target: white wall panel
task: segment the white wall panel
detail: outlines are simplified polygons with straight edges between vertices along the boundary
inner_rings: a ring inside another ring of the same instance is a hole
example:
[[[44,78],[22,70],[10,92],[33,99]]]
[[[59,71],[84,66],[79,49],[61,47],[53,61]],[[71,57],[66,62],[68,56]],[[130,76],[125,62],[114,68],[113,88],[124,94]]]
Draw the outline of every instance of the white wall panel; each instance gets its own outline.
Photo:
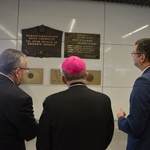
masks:
[[[16,40],[2,40],[1,38],[0,43],[0,54],[4,49],[13,48],[15,49],[16,47]]]
[[[129,112],[129,101],[130,95],[132,88],[104,88],[103,91],[105,93],[110,97],[111,100],[112,108],[115,121],[117,118],[117,113],[119,112],[120,108],[124,108],[122,109],[126,112],[127,116]]]
[[[106,18],[105,29],[106,29],[105,33],[106,33],[105,37],[105,41],[106,43],[125,44],[129,44],[133,45],[137,39],[146,37],[150,37],[150,21],[149,16],[150,12],[150,8],[139,7],[127,5],[117,4],[106,3]],[[138,29],[147,25],[148,25],[148,27],[144,28],[144,29],[137,32],[135,31]],[[125,38],[122,37],[132,32],[136,32],[135,33]]]
[[[13,2],[9,0],[0,0],[0,39],[16,39],[17,37],[17,23],[18,7],[18,0],[13,0]]]
[[[135,67],[133,63],[133,59],[131,55],[131,51],[132,52],[134,47],[133,46],[123,45],[105,45],[104,54],[104,84],[102,85],[109,87],[132,87],[133,83],[135,79],[136,78],[141,75],[141,71],[137,68]]]
[[[54,28],[65,32],[69,32],[71,24],[73,19],[75,19],[75,23],[72,32],[91,33],[101,34],[102,38],[100,39],[103,40],[104,28],[104,3],[83,2],[69,1],[51,1],[43,0],[45,1],[35,0],[25,0],[27,1],[21,0],[20,3],[19,27],[19,31],[21,34],[21,29],[28,28],[36,26],[43,24],[52,28]]]

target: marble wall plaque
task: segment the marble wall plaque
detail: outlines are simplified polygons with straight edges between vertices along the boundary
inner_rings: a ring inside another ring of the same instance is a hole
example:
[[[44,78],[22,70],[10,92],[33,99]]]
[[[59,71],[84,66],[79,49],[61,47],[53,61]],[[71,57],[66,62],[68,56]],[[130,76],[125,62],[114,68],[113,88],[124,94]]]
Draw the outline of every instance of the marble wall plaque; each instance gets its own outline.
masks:
[[[41,68],[30,68],[30,71],[25,74],[23,79],[21,83],[24,84],[43,84],[43,69]]]
[[[68,57],[73,55],[78,56],[82,58],[93,59],[100,59],[100,34],[95,34],[79,33],[67,33],[66,31],[65,36],[64,53],[64,57]]]
[[[50,74],[50,84],[63,84],[61,77],[60,69],[51,69]]]
[[[87,77],[86,84],[89,85],[100,85],[101,83],[101,71],[97,70],[87,70],[88,74],[88,79]],[[63,84],[61,77],[61,74],[59,69],[51,69],[50,74],[50,84]]]
[[[88,74],[88,77],[86,81],[86,84],[93,85],[100,85],[101,83],[101,71],[97,70],[87,70]]]
[[[62,36],[63,32],[59,30],[54,29],[47,26],[41,25],[42,26],[38,26],[26,29],[22,29],[22,52],[26,54],[27,56],[38,57],[42,58],[45,57],[61,57],[61,50]]]

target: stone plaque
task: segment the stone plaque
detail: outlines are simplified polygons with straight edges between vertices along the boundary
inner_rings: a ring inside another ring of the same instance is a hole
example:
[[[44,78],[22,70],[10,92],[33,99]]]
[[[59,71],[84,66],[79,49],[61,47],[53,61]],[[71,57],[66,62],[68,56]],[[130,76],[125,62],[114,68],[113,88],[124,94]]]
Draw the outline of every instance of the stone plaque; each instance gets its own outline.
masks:
[[[100,59],[100,34],[94,34],[78,33],[65,33],[65,37],[64,52],[64,57],[68,57],[73,55],[78,56],[82,58],[93,59]]]
[[[61,76],[60,69],[51,69],[50,74],[50,84],[63,84],[63,82],[61,78]]]
[[[87,70],[88,74],[88,77],[86,81],[86,84],[95,85],[100,85],[101,83],[101,71],[97,70]]]
[[[48,26],[40,25],[42,26],[37,26],[32,28],[24,29],[22,29],[22,52],[26,54],[27,56],[38,57],[42,58],[45,57],[61,57],[61,50],[62,36],[63,32],[58,30],[47,27]]]
[[[22,81],[22,84],[43,84],[43,69],[39,68],[30,68],[30,71],[26,73]]]
[[[100,85],[101,83],[101,71],[97,70],[87,70],[88,74],[88,77],[85,83],[88,85]],[[50,84],[63,84],[61,77],[61,74],[59,69],[51,69],[50,74]]]

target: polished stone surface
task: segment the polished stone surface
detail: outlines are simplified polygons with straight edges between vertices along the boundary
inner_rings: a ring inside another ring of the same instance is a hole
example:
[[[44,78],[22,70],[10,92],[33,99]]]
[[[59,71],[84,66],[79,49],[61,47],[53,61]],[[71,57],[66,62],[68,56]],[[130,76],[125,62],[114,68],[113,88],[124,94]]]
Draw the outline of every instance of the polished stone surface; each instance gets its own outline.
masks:
[[[108,150],[125,150],[126,148],[127,134],[125,134],[125,133],[121,131],[116,128],[114,131],[114,135],[111,143],[107,149]]]

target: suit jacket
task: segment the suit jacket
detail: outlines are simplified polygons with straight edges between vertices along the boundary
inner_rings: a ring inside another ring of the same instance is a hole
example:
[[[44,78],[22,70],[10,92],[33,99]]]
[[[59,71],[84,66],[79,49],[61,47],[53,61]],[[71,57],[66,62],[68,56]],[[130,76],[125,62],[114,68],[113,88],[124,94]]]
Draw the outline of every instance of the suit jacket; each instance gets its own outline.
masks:
[[[118,120],[118,123],[119,129],[127,133],[128,135],[128,137],[127,150],[149,150],[150,148],[150,68],[149,68],[144,71],[144,72],[135,82],[133,88],[130,98],[130,111],[128,116],[126,117],[128,118],[122,117],[121,116]]]
[[[33,112],[32,101],[31,97],[22,90],[17,86],[8,78],[0,73],[0,150],[25,150],[25,145],[24,140],[30,140],[34,138],[37,134],[37,123],[34,117]]]
[[[104,94],[94,91],[88,88],[82,83],[77,83],[79,84],[74,84],[66,90],[52,95],[46,98],[43,104],[44,109],[42,114],[40,118],[39,125],[37,140],[37,150],[105,150],[110,143],[112,139],[114,128],[114,121],[111,106],[110,98]]]

